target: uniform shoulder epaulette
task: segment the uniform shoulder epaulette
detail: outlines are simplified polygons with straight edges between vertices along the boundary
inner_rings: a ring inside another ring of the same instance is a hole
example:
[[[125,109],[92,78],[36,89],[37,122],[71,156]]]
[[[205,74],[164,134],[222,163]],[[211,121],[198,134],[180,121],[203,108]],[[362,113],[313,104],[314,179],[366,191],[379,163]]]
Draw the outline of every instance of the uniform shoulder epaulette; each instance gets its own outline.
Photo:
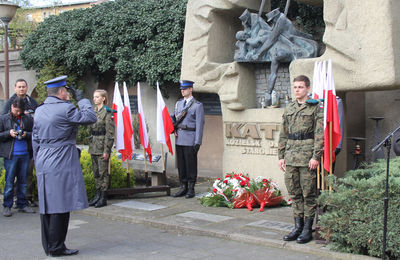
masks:
[[[117,111],[107,106],[104,106],[104,107],[106,111],[106,112],[111,113],[117,113]]]
[[[306,103],[312,105],[314,105],[319,104],[319,100],[315,99],[310,99],[306,100]]]

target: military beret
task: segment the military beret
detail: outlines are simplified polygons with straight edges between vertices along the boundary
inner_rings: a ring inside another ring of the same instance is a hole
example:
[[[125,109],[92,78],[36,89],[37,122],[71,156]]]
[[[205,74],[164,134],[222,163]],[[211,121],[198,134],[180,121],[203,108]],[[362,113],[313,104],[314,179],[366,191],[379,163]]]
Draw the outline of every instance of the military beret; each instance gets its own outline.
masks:
[[[66,75],[62,75],[62,76],[57,77],[44,82],[47,88],[61,87],[63,86],[67,88],[70,88],[67,85],[66,81],[67,77]]]

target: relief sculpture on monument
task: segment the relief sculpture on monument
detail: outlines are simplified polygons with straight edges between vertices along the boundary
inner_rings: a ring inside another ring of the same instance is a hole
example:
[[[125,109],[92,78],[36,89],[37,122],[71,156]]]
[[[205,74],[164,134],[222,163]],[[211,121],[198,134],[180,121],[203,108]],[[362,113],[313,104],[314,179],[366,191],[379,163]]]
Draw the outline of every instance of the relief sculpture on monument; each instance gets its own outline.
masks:
[[[303,58],[312,58],[317,56],[318,46],[317,42],[313,40],[312,35],[302,32],[295,27],[287,17],[286,13],[289,8],[290,0],[287,0],[285,14],[281,13],[279,8],[272,10],[265,15],[266,20],[261,16],[265,0],[261,4],[259,14],[251,13],[247,8],[239,18],[243,26],[243,30],[236,32],[236,49],[234,57],[235,61],[239,62],[260,63],[270,63],[270,74],[268,78],[268,85],[263,100],[266,106],[274,107],[278,107],[279,98],[276,98],[277,94],[275,93],[274,88],[277,77],[277,73],[280,63],[289,63],[296,59]]]

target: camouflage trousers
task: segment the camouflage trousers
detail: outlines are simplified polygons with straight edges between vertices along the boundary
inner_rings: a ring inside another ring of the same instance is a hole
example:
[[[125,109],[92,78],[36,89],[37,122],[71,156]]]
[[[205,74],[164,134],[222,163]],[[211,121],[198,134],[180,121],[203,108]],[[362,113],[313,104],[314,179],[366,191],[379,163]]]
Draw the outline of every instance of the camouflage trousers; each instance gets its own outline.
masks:
[[[286,165],[285,184],[287,188],[289,195],[292,200],[292,205],[294,217],[314,217],[316,209],[316,171],[312,171],[307,167],[297,167]]]
[[[106,191],[108,189],[109,185],[109,179],[108,166],[109,160],[103,160],[103,156],[101,155],[95,155],[91,154],[92,162],[92,166],[94,178],[95,182],[96,190]]]

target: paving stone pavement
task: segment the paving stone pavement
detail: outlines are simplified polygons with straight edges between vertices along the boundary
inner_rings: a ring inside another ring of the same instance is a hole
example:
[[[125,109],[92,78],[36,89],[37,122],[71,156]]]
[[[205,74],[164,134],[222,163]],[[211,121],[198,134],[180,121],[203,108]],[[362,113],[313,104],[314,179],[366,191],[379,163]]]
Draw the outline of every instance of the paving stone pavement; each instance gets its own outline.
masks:
[[[181,234],[189,234],[220,238],[236,241],[287,249],[323,257],[324,256],[336,259],[367,259],[371,257],[340,253],[329,250],[328,246],[312,242],[302,245],[292,242],[284,242],[281,238],[294,227],[291,207],[281,207],[265,208],[263,212],[259,212],[257,207],[252,211],[245,209],[232,209],[221,207],[205,207],[200,204],[199,198],[187,199],[183,197],[177,198],[166,196],[165,192],[149,193],[137,194],[128,198],[113,198],[108,201],[108,206],[101,208],[91,208],[75,213],[96,216],[105,219],[117,220],[155,227]],[[204,180],[196,185],[196,194],[204,194],[208,191],[212,184],[210,180]],[[178,190],[176,188],[171,190],[171,195]]]

